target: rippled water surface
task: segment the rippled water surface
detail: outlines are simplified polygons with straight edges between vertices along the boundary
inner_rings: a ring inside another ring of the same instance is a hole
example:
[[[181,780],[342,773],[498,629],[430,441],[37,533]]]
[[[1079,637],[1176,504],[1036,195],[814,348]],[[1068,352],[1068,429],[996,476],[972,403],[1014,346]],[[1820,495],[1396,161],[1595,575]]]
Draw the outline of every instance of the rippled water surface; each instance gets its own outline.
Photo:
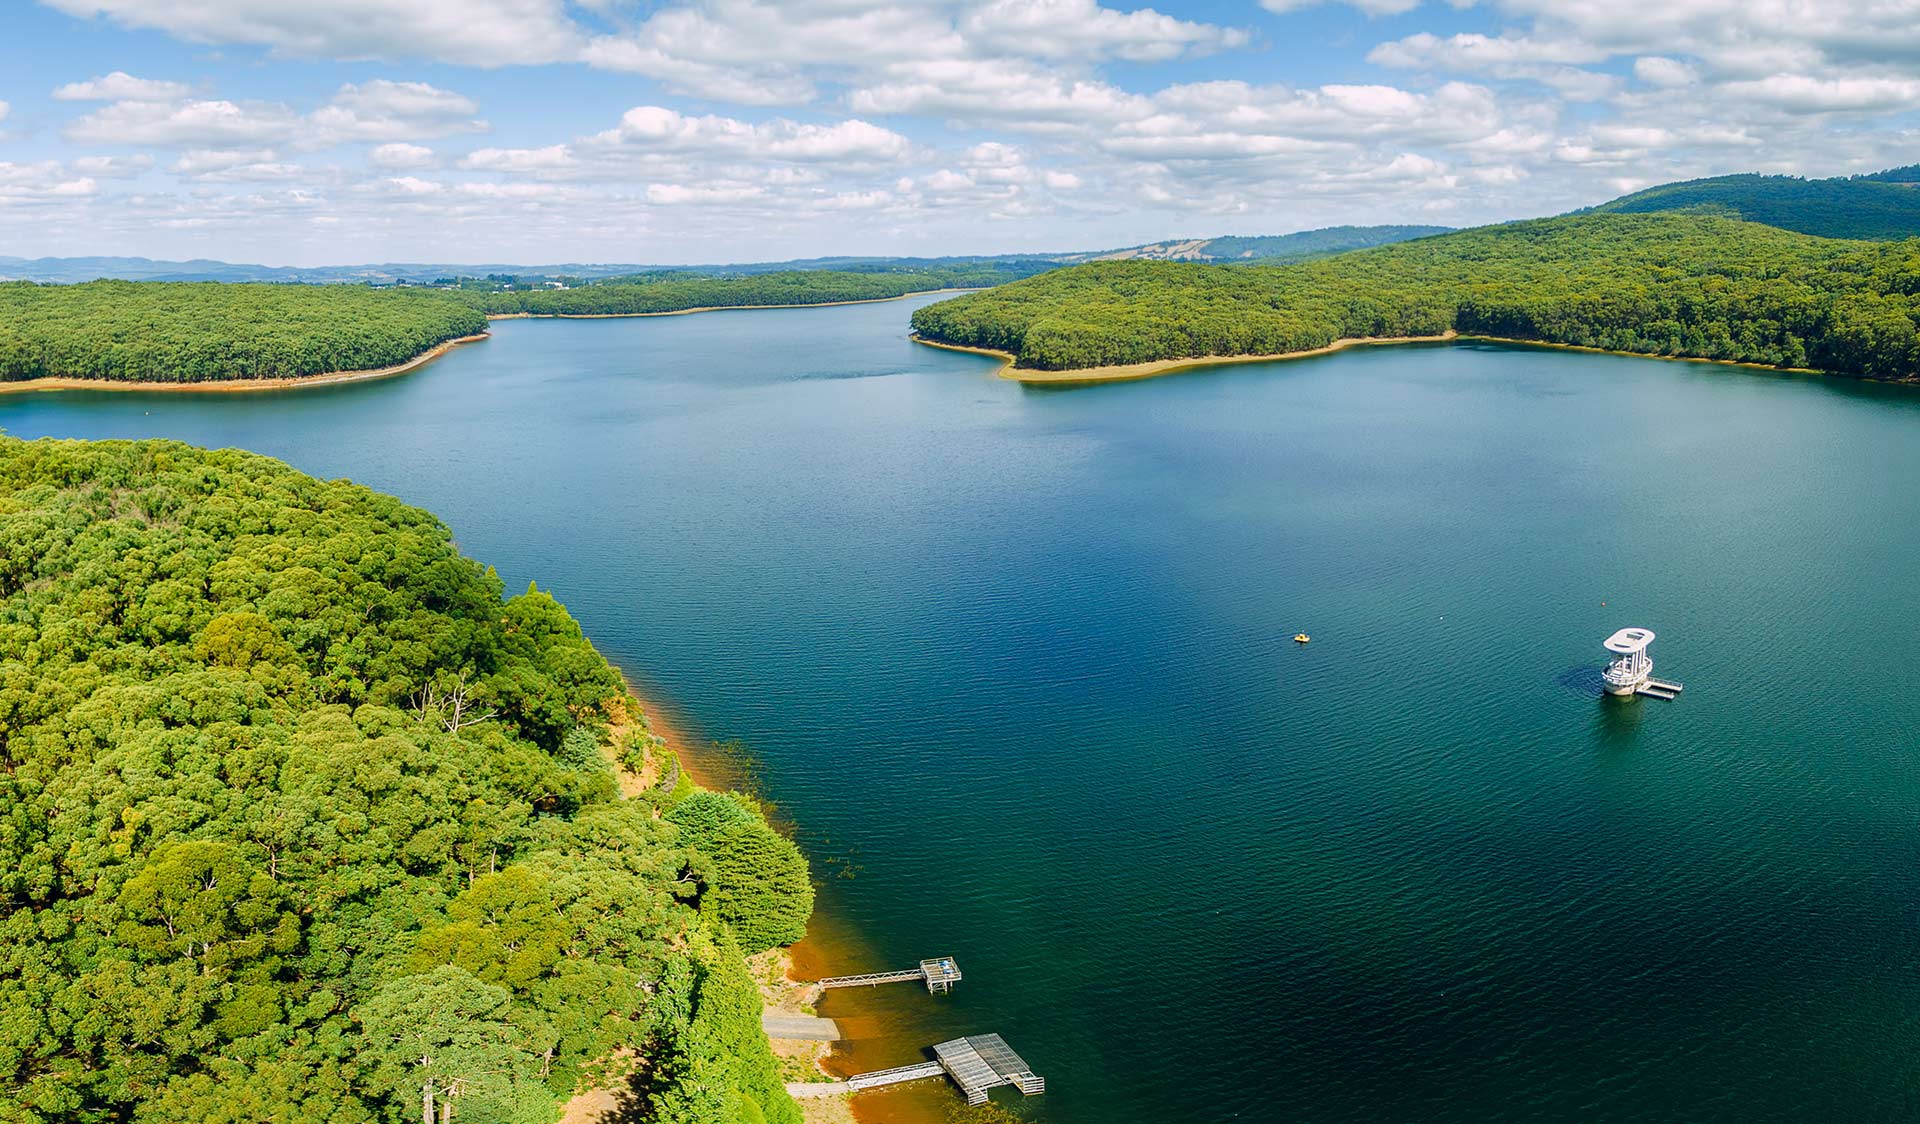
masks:
[[[948,1034],[999,1031],[1049,1080],[1047,1097],[1020,1107],[1047,1121],[1904,1121],[1920,1113],[1920,736],[1920,392],[1706,366],[1505,347],[1400,347],[1064,392],[995,381],[989,360],[915,347],[903,338],[910,303],[635,320],[497,323],[494,336],[405,379],[274,396],[36,395],[0,399],[0,425],[18,436],[161,436],[262,450],[322,476],[348,476],[436,511],[515,588],[536,579],[565,601],[607,652],[703,737],[745,739],[816,861],[845,971],[955,954],[968,979],[943,1001],[908,990],[833,998],[828,1010],[885,1039],[856,1048],[861,1063],[892,1064]],[[1628,623],[1654,628],[1657,671],[1688,686],[1677,703],[1596,698],[1599,639]]]

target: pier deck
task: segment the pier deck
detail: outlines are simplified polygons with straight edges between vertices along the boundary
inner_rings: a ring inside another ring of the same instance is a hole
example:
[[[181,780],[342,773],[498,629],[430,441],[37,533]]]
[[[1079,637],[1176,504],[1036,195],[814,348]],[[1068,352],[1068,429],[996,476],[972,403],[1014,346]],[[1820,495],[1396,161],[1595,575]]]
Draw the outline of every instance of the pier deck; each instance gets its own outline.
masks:
[[[950,1040],[933,1046],[935,1060],[853,1076],[840,1083],[846,1091],[852,1092],[945,1075],[957,1085],[970,1106],[985,1103],[992,1088],[1010,1085],[1018,1087],[1024,1095],[1037,1095],[1045,1092],[1045,1084],[1005,1042],[999,1034],[987,1034]]]
[[[1682,684],[1657,679],[1649,677],[1636,687],[1636,693],[1664,700],[1671,701],[1684,689]]]
[[[960,1089],[969,1105],[985,1104],[990,1088],[1006,1085],[1015,1085],[1027,1096],[1044,1093],[1044,1080],[1034,1073],[997,1033],[956,1039],[938,1044],[933,1048],[939,1063]]]

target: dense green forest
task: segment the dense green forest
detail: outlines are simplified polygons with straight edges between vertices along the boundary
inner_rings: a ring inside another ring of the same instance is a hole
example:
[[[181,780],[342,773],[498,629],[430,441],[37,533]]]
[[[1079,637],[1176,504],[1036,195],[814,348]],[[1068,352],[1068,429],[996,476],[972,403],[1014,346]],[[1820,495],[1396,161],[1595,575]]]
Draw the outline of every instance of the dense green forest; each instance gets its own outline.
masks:
[[[371,369],[404,363],[440,343],[485,331],[485,318],[453,296],[414,290],[378,290],[356,286],[98,281],[75,285],[0,284],[0,381],[52,376],[142,382],[203,382],[291,377],[338,371]]]
[[[681,311],[693,308],[824,304],[847,301],[885,299],[942,289],[986,287],[1034,274],[1047,265],[1033,262],[1030,267],[1010,267],[989,263],[900,272],[828,270],[770,272],[738,276],[703,276],[657,273],[611,278],[568,289],[458,293],[459,297],[491,315],[516,314],[549,315],[627,315]]]
[[[1920,369],[1920,242],[1870,243],[1822,239],[1730,219],[1674,214],[1577,216],[1487,227],[1278,268],[1118,262],[1076,267],[923,307],[913,315],[913,328],[923,339],[1009,351],[1022,368],[1061,370],[1203,356],[1282,353],[1322,347],[1340,338],[1428,335],[1448,330],[1644,353],[1799,366],[1880,378],[1909,378]]]
[[[629,1089],[636,1119],[691,1124],[798,1121],[759,1023],[760,1000],[741,955],[800,935],[813,897],[804,859],[744,798],[676,789],[620,799],[606,756],[644,757],[652,741],[630,719],[623,683],[556,600],[534,589],[507,599],[494,572],[458,555],[446,528],[428,514],[345,481],[321,482],[261,456],[168,443],[0,440],[0,1119],[12,1122],[363,1124],[420,1120],[426,1095],[464,1124],[553,1121],[557,1103],[587,1081]]]
[[[1915,186],[1911,167],[1857,177],[1808,180],[1793,176],[1742,174],[1660,185],[1616,199],[1593,209],[1605,213],[1641,213],[1682,210],[1699,210],[1829,238],[1892,240],[1920,236],[1920,187]]]

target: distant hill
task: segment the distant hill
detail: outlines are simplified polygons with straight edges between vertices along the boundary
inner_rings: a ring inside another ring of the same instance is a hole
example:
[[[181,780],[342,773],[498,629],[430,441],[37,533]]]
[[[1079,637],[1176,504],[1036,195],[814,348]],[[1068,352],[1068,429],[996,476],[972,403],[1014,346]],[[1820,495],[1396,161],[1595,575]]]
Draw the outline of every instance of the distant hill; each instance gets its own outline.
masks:
[[[451,263],[385,263],[308,267],[280,267],[200,259],[175,261],[109,256],[28,258],[0,256],[0,281],[23,280],[45,283],[75,283],[96,280],[267,282],[319,284],[428,284],[445,278],[514,278],[524,282],[596,280],[642,276],[657,280],[671,275],[744,276],[778,272],[827,270],[854,273],[937,272],[975,270],[1026,277],[1061,265],[1096,260],[1262,261],[1268,264],[1309,258],[1445,232],[1449,228],[1424,226],[1344,226],[1277,236],[1231,237],[1168,241],[1113,251],[929,257],[841,256],[766,262],[665,266],[627,263],[495,264]]]
[[[389,263],[310,267],[279,267],[201,259],[174,261],[137,257],[103,256],[25,258],[0,256],[0,281],[25,280],[46,283],[75,283],[95,280],[265,282],[328,284],[339,283],[391,284],[406,281],[429,281],[435,278],[462,275],[510,274],[537,277],[570,277],[593,278],[632,273],[648,267],[633,265],[564,264],[532,267],[507,264]]]
[[[593,281],[634,277],[661,278],[678,275],[745,276],[777,272],[829,270],[850,273],[890,273],[959,270],[975,267],[1024,276],[1058,266],[1065,254],[926,257],[832,257],[773,262],[665,266],[628,263],[570,263],[535,265],[500,263],[383,263],[306,267],[280,267],[200,259],[175,261],[109,256],[24,258],[0,256],[0,281],[32,281],[42,283],[76,283],[94,280],[264,282],[319,284],[428,284],[446,278],[509,278],[534,282],[546,280]]]
[[[1690,210],[1713,213],[1822,237],[1885,240],[1920,236],[1920,164],[1851,178],[1807,179],[1789,176],[1740,174],[1666,184],[1649,188],[1591,208],[1594,212],[1639,213]]]
[[[1110,251],[1059,256],[1056,260],[1066,263],[1127,260],[1157,260],[1210,262],[1259,261],[1266,265],[1295,261],[1451,232],[1452,228],[1436,226],[1387,225],[1379,226],[1339,226],[1275,236],[1234,236],[1164,241]]]

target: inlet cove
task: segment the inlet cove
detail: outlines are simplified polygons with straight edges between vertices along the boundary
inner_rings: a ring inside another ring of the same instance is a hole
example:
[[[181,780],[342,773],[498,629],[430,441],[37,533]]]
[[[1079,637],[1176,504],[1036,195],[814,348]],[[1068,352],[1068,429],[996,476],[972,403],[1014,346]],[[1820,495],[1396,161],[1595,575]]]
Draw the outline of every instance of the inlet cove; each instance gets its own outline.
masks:
[[[989,324],[1064,272],[924,311],[947,298],[647,319],[494,319],[490,337],[398,378],[260,396],[63,391],[0,397],[0,425],[11,438],[162,438],[280,458],[304,477],[232,453],[194,454],[241,480],[347,505],[447,562],[475,643],[510,652],[530,622],[569,640],[536,660],[527,709],[496,721],[502,747],[562,740],[534,703],[624,694],[585,637],[675,729],[700,780],[762,793],[754,811],[712,795],[686,805],[684,834],[779,846],[757,811],[789,830],[813,867],[818,897],[795,970],[819,979],[956,958],[966,977],[946,995],[910,984],[829,990],[816,1010],[848,1033],[828,1062],[841,1075],[928,1062],[930,1045],[998,1036],[1044,1081],[1045,1096],[994,1100],[1033,1121],[1774,1121],[1899,1119],[1911,1111],[1920,799],[1920,694],[1910,650],[1920,616],[1905,579],[1920,550],[1920,393],[1896,384],[1483,342],[1413,343],[1091,387],[1030,386],[995,377],[1000,359],[922,346],[909,333],[979,311],[963,341],[1025,354]],[[262,373],[380,367],[511,311],[566,311],[561,298],[444,294],[403,305],[360,292],[343,316],[393,315],[392,344],[262,359]],[[1657,631],[1657,675],[1686,681],[1677,699],[1607,697],[1602,641],[1628,625]],[[601,825],[640,836],[653,863],[661,826],[621,811],[586,746],[567,797],[597,811],[552,837],[551,867]],[[797,887],[739,911],[740,950],[695,948],[706,964],[792,938],[807,913]],[[860,1095],[863,1120],[938,1120],[959,1106],[952,1088],[922,1081]],[[771,1058],[729,1024],[741,1050],[732,1093],[784,1113]],[[1808,267],[1865,279],[1849,310],[1895,301],[1849,263],[1882,253],[1846,243]],[[412,704],[396,695],[391,710],[325,726],[337,741],[377,736]],[[168,526],[159,492],[106,503],[116,519]],[[967,281],[934,275],[850,286],[849,301]],[[1115,360],[1156,359],[1066,331],[1052,337]],[[716,976],[734,1021],[752,1003],[732,966]],[[238,621],[233,644],[278,652],[256,621]],[[1867,358],[1880,337],[1835,331]],[[1753,253],[1799,252],[1788,234]],[[670,895],[647,907],[685,920]]]

